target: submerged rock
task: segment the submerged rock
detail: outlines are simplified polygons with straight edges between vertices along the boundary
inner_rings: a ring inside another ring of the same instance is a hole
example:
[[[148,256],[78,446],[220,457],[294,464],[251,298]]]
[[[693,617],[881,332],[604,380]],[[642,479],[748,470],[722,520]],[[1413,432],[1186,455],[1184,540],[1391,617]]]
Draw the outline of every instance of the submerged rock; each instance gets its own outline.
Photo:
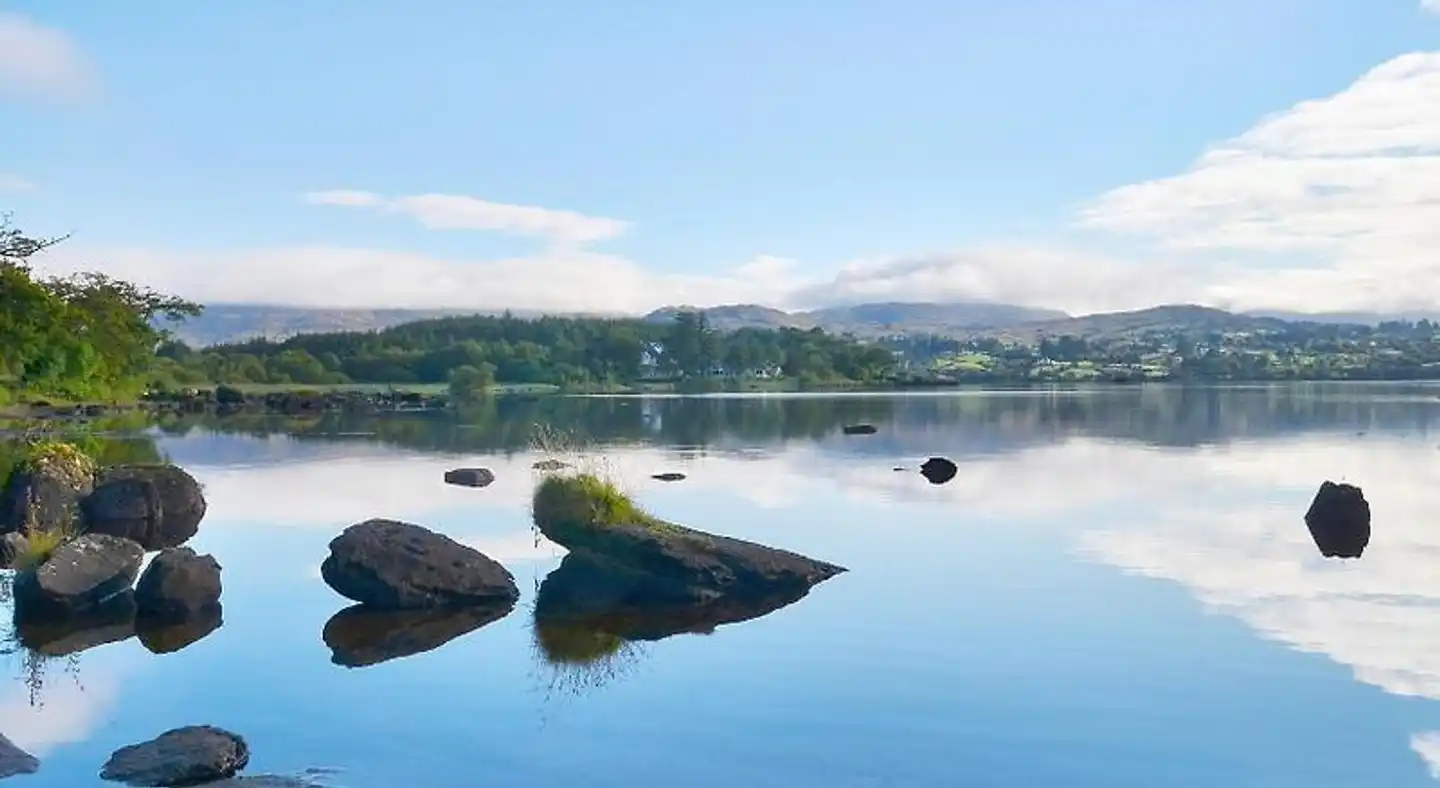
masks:
[[[18,747],[2,734],[0,734],[0,780],[19,775],[32,774],[39,770],[40,763],[36,758]]]
[[[164,549],[152,560],[136,586],[135,595],[142,616],[165,619],[182,619],[219,606],[222,589],[220,564],[210,555],[198,555],[190,547]]]
[[[199,482],[187,472],[174,465],[120,466],[102,472],[92,493],[80,503],[87,532],[126,537],[150,551],[180,546],[195,535],[208,507]]]
[[[1371,535],[1370,508],[1360,488],[1349,484],[1325,481],[1318,490],[1304,518],[1316,546],[1324,557],[1359,558],[1367,546]]]
[[[842,427],[842,433],[845,435],[870,435],[875,434],[879,431],[874,425],[868,424],[858,424],[854,425],[847,425]]]
[[[515,601],[504,600],[492,604],[457,608],[425,610],[375,610],[363,605],[355,605],[338,612],[325,625],[322,636],[325,643],[331,650],[333,664],[351,668],[367,666],[431,651],[453,640],[506,617],[514,609]]]
[[[520,595],[512,575],[505,567],[476,550],[418,525],[383,519],[373,519],[351,526],[330,542],[330,554],[321,565],[322,578],[333,590],[352,600],[381,609],[412,609],[491,604],[498,601],[517,601]]]
[[[99,534],[84,534],[58,546],[40,567],[20,572],[14,580],[14,595],[17,612],[24,610],[27,615],[64,617],[98,606],[115,596],[127,592],[133,584],[145,554],[140,545],[127,539]]]
[[[134,786],[174,786],[199,784],[232,777],[247,765],[250,757],[248,745],[239,735],[211,726],[193,726],[171,730],[150,741],[125,747],[112,754],[100,773],[102,779],[127,783]]]
[[[43,656],[57,657],[80,653],[101,646],[125,641],[136,634],[136,619],[137,609],[133,595],[127,589],[97,606],[63,616],[35,615],[22,606],[17,606],[14,617],[16,636],[21,645]]]
[[[942,457],[931,457],[921,465],[921,474],[931,483],[937,485],[944,484],[954,479],[958,472],[958,467],[953,461]]]
[[[484,468],[461,468],[447,471],[444,476],[445,483],[458,486],[477,487],[486,487],[495,481],[495,475],[491,470]]]
[[[572,552],[591,555],[627,589],[627,602],[664,604],[708,602],[724,596],[758,598],[793,589],[807,589],[845,571],[843,567],[752,542],[706,533],[655,518],[642,510],[610,484],[590,475],[547,478],[537,489],[533,505],[535,523],[547,538]]]
[[[151,653],[159,655],[177,652],[205,638],[223,625],[223,609],[218,605],[178,619],[171,619],[140,616],[135,623],[135,630],[138,640]]]

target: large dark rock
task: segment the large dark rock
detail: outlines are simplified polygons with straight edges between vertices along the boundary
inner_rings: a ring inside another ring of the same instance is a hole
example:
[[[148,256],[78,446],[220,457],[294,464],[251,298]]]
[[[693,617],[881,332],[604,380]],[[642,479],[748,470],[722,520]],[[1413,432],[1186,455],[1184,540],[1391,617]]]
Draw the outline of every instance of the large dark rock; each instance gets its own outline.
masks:
[[[101,605],[113,597],[129,591],[137,575],[144,556],[141,546],[127,539],[99,534],[83,534],[59,546],[40,567],[19,572],[14,581],[14,596],[16,609],[27,617],[66,617]]]
[[[136,607],[133,594],[127,589],[97,606],[63,616],[37,615],[22,606],[17,606],[14,616],[14,626],[18,642],[35,653],[50,657],[58,657],[76,654],[104,645],[126,641],[136,634]]]
[[[0,780],[19,775],[32,774],[38,771],[40,765],[38,759],[18,747],[2,734],[0,734]]]
[[[958,466],[952,461],[942,457],[931,457],[922,464],[921,473],[931,484],[942,485],[954,479],[958,472]]]
[[[210,555],[198,555],[190,547],[166,548],[152,560],[136,586],[135,595],[142,616],[163,619],[182,619],[219,606],[222,589],[220,564]]]
[[[691,604],[708,602],[727,596],[742,599],[764,598],[790,590],[807,589],[845,571],[843,567],[752,542],[711,534],[663,521],[642,512],[612,488],[591,478],[564,479],[554,476],[538,489],[533,507],[536,525],[547,538],[574,553],[588,554],[614,574],[623,575],[629,601],[638,604]],[[598,522],[588,518],[601,511],[615,522]]]
[[[81,500],[93,491],[94,479],[92,470],[78,454],[71,463],[67,456],[14,471],[0,492],[0,533],[16,532],[25,533],[72,529],[79,515]]]
[[[519,592],[513,577],[505,567],[476,550],[417,525],[382,519],[374,519],[351,526],[330,542],[330,554],[321,565],[321,576],[330,587],[347,598],[376,608],[409,609],[479,605],[518,600]]]
[[[447,484],[472,487],[486,487],[495,481],[494,473],[487,468],[462,468],[447,471],[444,476],[444,480]]]
[[[247,765],[250,757],[248,745],[239,735],[211,726],[192,726],[168,731],[153,740],[125,747],[112,754],[100,773],[102,779],[127,783],[134,786],[168,786],[193,785],[232,777]]]
[[[513,610],[515,603],[508,599],[491,604],[457,608],[423,610],[375,610],[360,604],[341,610],[326,623],[321,637],[332,652],[332,663],[351,668],[367,666],[431,651],[457,638],[503,618]]]
[[[102,472],[92,493],[80,502],[86,531],[129,538],[150,551],[180,546],[196,534],[207,507],[199,482],[187,472],[173,465],[120,466]]]
[[[138,639],[147,650],[158,655],[177,652],[205,638],[223,625],[223,609],[218,605],[179,619],[140,617],[135,621],[135,630]]]
[[[1349,484],[1325,481],[1318,490],[1304,518],[1316,546],[1324,557],[1359,558],[1368,544],[1371,535],[1370,508],[1360,488]]]

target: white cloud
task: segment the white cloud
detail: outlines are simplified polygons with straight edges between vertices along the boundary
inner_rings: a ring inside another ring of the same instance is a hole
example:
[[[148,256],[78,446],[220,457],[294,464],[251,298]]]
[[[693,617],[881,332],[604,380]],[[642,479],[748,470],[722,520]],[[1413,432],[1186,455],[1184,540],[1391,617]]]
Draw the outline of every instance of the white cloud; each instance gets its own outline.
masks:
[[[23,192],[32,190],[35,188],[33,183],[15,174],[0,172],[0,193],[11,192]]]
[[[315,191],[302,196],[305,202],[315,205],[372,208],[409,216],[429,229],[462,229],[503,232],[517,235],[547,239],[555,243],[584,245],[617,237],[628,231],[629,223],[615,219],[585,216],[577,212],[491,202],[464,195],[427,194],[389,198],[369,192],[350,190]]]
[[[0,12],[0,93],[72,98],[85,95],[94,88],[95,78],[90,63],[70,36],[63,31],[46,27],[15,13]]]
[[[115,671],[97,670],[86,664],[80,684],[64,671],[61,659],[47,665],[46,683],[43,689],[42,705],[31,705],[27,689],[23,682],[10,681],[6,691],[0,694],[0,730],[16,745],[40,759],[57,747],[86,741],[113,710],[119,695],[120,677]]]
[[[1440,0],[1421,0],[1420,5],[1422,10],[1433,13],[1440,13]]]

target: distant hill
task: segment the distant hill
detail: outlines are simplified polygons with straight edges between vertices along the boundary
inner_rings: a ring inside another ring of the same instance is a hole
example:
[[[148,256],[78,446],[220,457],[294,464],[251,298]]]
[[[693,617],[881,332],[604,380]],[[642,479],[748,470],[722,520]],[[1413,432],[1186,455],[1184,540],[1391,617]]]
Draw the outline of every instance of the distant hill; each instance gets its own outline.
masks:
[[[1275,318],[1291,322],[1309,322],[1338,324],[1377,325],[1383,322],[1396,321],[1416,322],[1422,319],[1427,319],[1433,322],[1440,321],[1440,313],[1419,311],[1390,313],[1368,312],[1333,312],[1309,313],[1280,310],[1255,310],[1242,313],[1250,316]]]
[[[1233,332],[1280,327],[1287,321],[1274,318],[1238,314],[1214,308],[1195,305],[1162,305],[1145,309],[1110,313],[1099,313],[1055,320],[1039,321],[1005,327],[1001,330],[981,330],[966,332],[966,336],[1002,336],[1022,341],[1034,341],[1043,336],[1056,337],[1066,335],[1081,337],[1110,339],[1156,330],[1179,328],[1200,332],[1217,331]]]
[[[760,328],[769,329],[790,327],[808,329],[816,324],[804,316],[765,306],[749,304],[737,304],[699,309],[689,306],[675,306],[663,307],[647,314],[642,318],[648,323],[670,323],[682,311],[699,311],[705,314],[711,326],[717,330],[730,331],[746,328]]]
[[[758,305],[728,305],[697,310],[705,313],[711,325],[721,330],[791,327],[805,329],[818,327],[828,332],[872,336],[902,333],[954,334],[975,329],[996,328],[1017,324],[1070,317],[1062,311],[983,302],[926,303],[882,302],[832,307],[800,312],[789,312]],[[678,312],[696,310],[692,307],[664,307],[647,314],[644,319],[653,322],[670,322]]]
[[[258,338],[282,340],[299,334],[377,330],[405,323],[443,317],[478,314],[499,314],[499,310],[451,309],[335,309],[249,304],[222,304],[209,304],[200,317],[187,320],[175,330],[178,339],[194,347],[237,342]],[[543,313],[533,310],[511,310],[516,316],[537,317]]]

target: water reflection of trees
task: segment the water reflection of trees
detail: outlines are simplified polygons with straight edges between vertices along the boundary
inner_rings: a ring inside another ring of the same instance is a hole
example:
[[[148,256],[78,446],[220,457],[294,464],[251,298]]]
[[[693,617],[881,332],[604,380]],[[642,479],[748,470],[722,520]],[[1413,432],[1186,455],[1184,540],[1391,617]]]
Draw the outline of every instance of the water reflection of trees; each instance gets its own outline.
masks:
[[[183,434],[194,428],[257,436],[287,433],[303,440],[366,441],[430,451],[465,453],[513,453],[528,450],[536,424],[555,425],[591,444],[646,444],[726,450],[804,440],[844,452],[904,455],[920,452],[993,453],[1080,437],[1142,442],[1162,446],[1191,446],[1304,431],[1354,431],[1396,429],[1423,433],[1440,421],[1439,389],[1417,386],[1349,384],[1298,384],[1223,388],[1145,386],[996,393],[966,392],[954,396],[685,398],[501,397],[455,414],[322,415],[301,419],[259,415],[212,417],[166,416],[159,426],[169,434]],[[879,434],[861,438],[840,436],[842,425],[864,422],[879,426]]]
[[[54,672],[59,670],[80,686],[79,670],[80,664],[80,654],[47,655],[29,647],[22,638],[21,627],[14,614],[13,585],[13,572],[0,572],[0,618],[6,622],[5,628],[0,631],[0,656],[14,667],[17,678],[26,686],[29,706],[36,708],[43,708],[45,687],[54,679]]]

